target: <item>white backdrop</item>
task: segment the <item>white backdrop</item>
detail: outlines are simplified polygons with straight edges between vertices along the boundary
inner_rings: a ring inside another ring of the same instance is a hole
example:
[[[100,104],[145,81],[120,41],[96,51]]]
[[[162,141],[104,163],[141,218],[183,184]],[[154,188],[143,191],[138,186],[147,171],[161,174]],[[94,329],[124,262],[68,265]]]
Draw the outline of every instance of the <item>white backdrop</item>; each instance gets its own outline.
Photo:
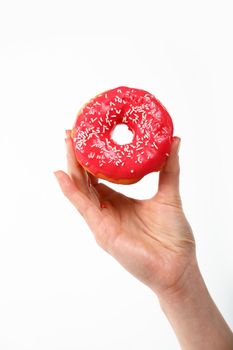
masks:
[[[160,309],[157,299],[150,290],[130,275],[116,262],[97,246],[87,226],[75,210],[61,194],[53,174],[54,170],[65,168],[64,130],[72,127],[77,112],[82,104],[101,91],[123,85],[145,89],[157,96],[167,108],[173,118],[176,135],[181,136],[181,189],[185,210],[195,234],[200,267],[212,296],[229,324],[233,325],[232,247],[233,243],[232,224],[233,211],[232,104],[233,59],[232,36],[233,29],[231,1],[180,0],[140,1],[61,1],[57,0],[25,1],[0,1],[0,167],[0,349],[40,349],[125,350],[180,349],[168,322]],[[150,174],[137,184],[129,186],[110,185],[129,195],[146,198],[155,193],[157,186],[157,174]]]

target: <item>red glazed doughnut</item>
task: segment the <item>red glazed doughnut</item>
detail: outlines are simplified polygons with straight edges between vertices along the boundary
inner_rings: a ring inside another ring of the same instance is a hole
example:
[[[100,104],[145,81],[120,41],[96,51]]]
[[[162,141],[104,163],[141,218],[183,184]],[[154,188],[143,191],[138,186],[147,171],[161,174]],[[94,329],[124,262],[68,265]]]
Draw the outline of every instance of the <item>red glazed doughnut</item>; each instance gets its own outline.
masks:
[[[84,105],[78,114],[76,121],[71,134],[77,160],[86,170],[95,176],[115,183],[126,184],[135,183],[148,173],[160,170],[169,154],[171,146],[173,131],[173,125],[172,120],[164,106],[151,94],[146,91],[138,89],[125,87],[120,87],[101,93]],[[122,145],[117,144],[111,137],[114,129],[117,124],[126,124],[134,136],[132,142]]]

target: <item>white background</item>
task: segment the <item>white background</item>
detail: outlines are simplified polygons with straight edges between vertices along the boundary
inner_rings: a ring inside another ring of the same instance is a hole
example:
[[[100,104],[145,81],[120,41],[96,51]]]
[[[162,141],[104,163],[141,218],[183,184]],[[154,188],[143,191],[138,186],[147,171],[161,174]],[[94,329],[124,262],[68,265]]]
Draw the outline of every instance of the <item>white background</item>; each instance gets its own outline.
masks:
[[[181,136],[181,189],[185,210],[195,234],[199,264],[211,294],[229,324],[233,326],[233,284],[232,277],[233,213],[232,102],[233,61],[232,34],[233,30],[231,1],[189,1],[185,0],[135,1],[50,1],[8,1],[0,0],[0,177],[0,349],[62,349],[103,350],[180,349],[172,330],[152,292],[126,272],[122,267],[97,246],[88,228],[76,211],[62,195],[54,178],[53,171],[65,168],[64,130],[72,127],[77,112],[84,102],[102,91],[122,85],[148,90],[160,99],[173,117],[176,135]],[[136,185],[118,187],[122,192],[142,198],[148,198],[155,193],[157,186],[157,174],[150,174]]]

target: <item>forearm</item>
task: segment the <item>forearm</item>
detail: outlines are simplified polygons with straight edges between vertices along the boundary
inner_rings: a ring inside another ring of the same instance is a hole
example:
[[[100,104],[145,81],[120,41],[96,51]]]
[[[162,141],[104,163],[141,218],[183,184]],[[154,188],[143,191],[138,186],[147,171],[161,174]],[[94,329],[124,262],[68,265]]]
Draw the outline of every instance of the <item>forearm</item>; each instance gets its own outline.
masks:
[[[190,268],[187,272],[186,280],[180,288],[174,291],[168,291],[158,298],[162,308],[173,328],[183,350],[201,350],[205,349],[218,350],[233,350],[233,334],[213,301],[207,289],[199,270],[197,266]]]

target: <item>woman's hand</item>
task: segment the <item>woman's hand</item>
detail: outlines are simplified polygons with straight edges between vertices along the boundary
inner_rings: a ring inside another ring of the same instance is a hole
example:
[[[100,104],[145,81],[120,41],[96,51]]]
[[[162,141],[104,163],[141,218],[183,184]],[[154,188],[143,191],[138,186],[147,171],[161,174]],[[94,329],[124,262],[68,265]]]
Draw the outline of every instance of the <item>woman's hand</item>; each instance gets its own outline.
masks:
[[[147,200],[139,200],[127,197],[120,193],[99,182],[96,178],[86,172],[76,160],[73,148],[69,130],[66,137],[68,170],[68,174],[62,171],[54,172],[64,194],[82,215],[93,233],[98,244],[115,258],[132,274],[151,288],[160,296],[168,290],[172,292],[182,287],[186,272],[196,261],[195,256],[195,244],[191,228],[184,215],[179,192],[179,162],[178,153],[180,138],[174,137],[172,145],[171,154],[160,173],[158,191],[155,196]]]
[[[187,350],[200,350],[204,349],[219,350],[228,350],[233,349],[233,337],[230,329],[209,294],[198,267],[196,259],[194,238],[190,226],[183,213],[179,191],[179,165],[178,150],[180,141],[177,137],[173,139],[171,153],[159,175],[159,184],[157,194],[148,200],[137,200],[123,195],[98,182],[96,178],[88,174],[77,162],[74,153],[70,137],[70,132],[68,130],[66,142],[67,146],[68,174],[59,170],[55,174],[64,194],[83,216],[93,233],[99,245],[119,261],[132,274],[147,285],[157,294],[161,306],[176,334],[182,349]]]

